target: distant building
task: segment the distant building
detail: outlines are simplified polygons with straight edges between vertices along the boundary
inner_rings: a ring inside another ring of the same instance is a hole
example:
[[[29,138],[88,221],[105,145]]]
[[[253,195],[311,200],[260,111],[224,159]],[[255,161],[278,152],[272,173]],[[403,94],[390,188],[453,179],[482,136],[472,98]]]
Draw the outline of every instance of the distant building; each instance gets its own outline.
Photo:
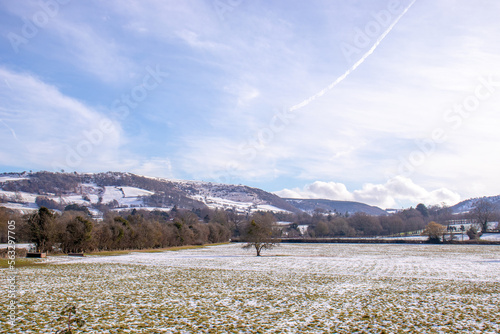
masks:
[[[308,230],[309,225],[298,225],[298,228],[301,234],[301,235],[305,235],[307,232],[307,228]]]

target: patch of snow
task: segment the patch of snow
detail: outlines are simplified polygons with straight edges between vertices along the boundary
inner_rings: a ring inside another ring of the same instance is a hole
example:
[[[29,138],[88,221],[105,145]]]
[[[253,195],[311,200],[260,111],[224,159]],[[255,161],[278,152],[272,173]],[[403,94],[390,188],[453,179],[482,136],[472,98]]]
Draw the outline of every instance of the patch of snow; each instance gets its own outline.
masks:
[[[0,183],[4,183],[10,181],[18,181],[28,179],[27,177],[5,176],[0,176]]]
[[[3,195],[7,197],[7,199],[12,201],[19,202],[31,203],[35,203],[36,199],[39,195],[23,192],[19,192],[5,191],[0,189],[0,195]]]
[[[132,187],[128,187],[106,186],[104,192],[102,200],[103,203],[109,203],[115,200],[117,201],[120,207],[140,207],[144,205],[144,202],[142,197],[147,196],[154,194],[153,192],[138,188]]]
[[[279,221],[275,223],[278,225],[286,226],[292,224],[292,222],[283,221]]]
[[[125,186],[124,187],[120,187],[120,188],[125,196],[126,197],[132,197],[149,196],[154,194],[154,192],[138,188]]]
[[[301,234],[304,235],[306,233],[309,226],[307,225],[298,225],[298,228]]]
[[[122,191],[117,187],[113,186],[105,186],[104,189],[105,187],[104,193],[102,197],[102,202],[105,203],[109,203],[115,201],[113,200],[120,201],[124,196],[124,195]]]
[[[482,235],[480,239],[485,240],[500,241],[500,233],[486,233]]]
[[[90,204],[89,201],[84,200],[82,196],[80,195],[75,195],[70,195],[62,196],[61,198],[65,204],[77,204],[81,206],[86,206]]]
[[[281,212],[287,212],[289,211],[270,205],[265,204],[263,205],[257,205],[257,209],[254,211],[264,211]]]
[[[134,205],[136,206],[131,206],[125,207],[115,208],[110,211],[119,212],[124,210],[137,209],[137,210],[154,211],[169,212],[171,211],[173,207],[166,207],[162,208],[158,207],[154,207],[138,205]]]
[[[241,198],[245,196],[239,196],[235,195],[232,199],[217,197],[198,195],[189,196],[194,199],[202,202],[210,208],[213,209],[233,209],[241,213],[260,211],[287,212],[287,211],[277,207],[271,205],[265,204],[258,204],[251,201],[243,201]],[[236,196],[237,200],[235,198]]]
[[[31,213],[37,210],[38,210],[38,206],[36,204],[32,203],[0,203],[0,207],[4,207],[10,209],[16,210],[21,212],[21,214],[26,214]]]
[[[34,244],[24,243],[17,243],[16,245],[15,243],[15,248],[19,248],[30,249],[34,247]],[[12,245],[10,245],[6,243],[1,243],[0,245],[0,249],[7,248]]]

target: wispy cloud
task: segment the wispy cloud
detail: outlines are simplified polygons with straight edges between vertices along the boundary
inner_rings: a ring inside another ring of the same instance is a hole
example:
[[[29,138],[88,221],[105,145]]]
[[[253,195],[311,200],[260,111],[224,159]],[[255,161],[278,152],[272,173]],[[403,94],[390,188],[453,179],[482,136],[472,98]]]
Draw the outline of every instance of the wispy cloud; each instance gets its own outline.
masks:
[[[126,47],[115,42],[113,37],[106,35],[92,27],[84,23],[79,23],[75,22],[70,19],[65,19],[57,22],[54,32],[59,39],[59,47],[62,52],[53,54],[57,59],[71,64],[82,72],[86,72],[94,76],[107,83],[114,83],[129,79],[130,75],[138,69],[137,65],[125,56]]]
[[[63,5],[56,2],[48,7],[52,12],[47,12],[46,6],[39,2],[29,2],[21,4],[13,2],[5,5],[7,10],[13,15],[17,17],[18,27],[13,27],[11,31],[26,39],[26,43],[21,44],[21,53],[31,53],[36,54],[38,58],[48,59],[59,62],[65,65],[69,65],[83,73],[86,73],[108,83],[118,82],[128,77],[129,73],[135,69],[134,63],[125,56],[126,48],[116,42],[118,37],[103,27],[107,24],[105,16],[93,17],[92,22],[88,21],[88,8],[79,8],[73,1]],[[46,19],[42,25],[38,24],[33,20],[37,17]],[[32,31],[37,32],[32,35],[24,36],[23,31]],[[45,45],[50,49],[41,47]]]
[[[85,171],[94,171],[117,170],[132,171],[143,174],[168,177],[172,176],[170,159],[139,155],[130,151],[127,146],[128,139],[120,123],[108,117],[105,113],[63,94],[55,87],[28,73],[18,73],[6,68],[0,67],[0,77],[10,83],[9,88],[0,84],[0,115],[4,130],[0,132],[0,139],[4,144],[1,151],[2,162],[7,165],[28,165],[52,171],[59,169]]]
[[[0,76],[10,82],[10,87],[2,87],[0,94],[1,108],[0,112],[3,122],[9,125],[10,131],[1,131],[3,143],[10,143],[4,146],[4,163],[13,165],[18,164],[29,164],[41,166],[47,169],[53,169],[52,162],[64,162],[69,148],[76,149],[79,143],[86,140],[86,134],[90,134],[105,117],[105,116],[82,103],[63,94],[55,87],[45,83],[38,78],[28,73],[19,73],[0,67]],[[104,162],[96,156],[111,155],[119,146],[121,131],[119,124],[113,122],[110,129],[106,134],[106,140],[96,147],[93,155],[88,159],[87,166]],[[16,134],[17,140],[12,141],[12,131]]]

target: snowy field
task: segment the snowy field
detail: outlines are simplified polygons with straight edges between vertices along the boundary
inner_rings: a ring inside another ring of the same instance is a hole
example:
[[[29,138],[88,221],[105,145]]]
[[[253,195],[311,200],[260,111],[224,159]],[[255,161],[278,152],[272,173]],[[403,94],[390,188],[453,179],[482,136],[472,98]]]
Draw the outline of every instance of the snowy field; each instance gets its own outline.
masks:
[[[84,333],[375,333],[500,333],[500,246],[446,245],[287,244],[263,253],[263,257],[255,257],[253,252],[241,249],[240,243],[181,251],[157,253],[136,253],[120,256],[75,258],[53,257],[46,266],[18,268],[18,323],[13,328],[1,321],[0,333],[52,333],[60,309],[68,302],[76,302],[86,321]],[[3,306],[7,303],[6,292],[0,290]],[[0,318],[6,319],[6,310],[2,307]]]
[[[374,237],[377,239],[396,240],[413,240],[424,241],[428,240],[428,236],[420,236],[416,235],[418,236],[413,236],[391,237],[382,236],[378,237]],[[500,233],[484,233],[480,238],[481,240],[494,241],[500,241]],[[454,240],[458,241],[465,240],[463,241],[469,240],[468,234],[464,233],[463,234],[457,233],[455,234],[454,235]],[[449,235],[447,233],[445,236],[447,240],[449,239]],[[368,237],[365,239],[372,239],[372,237]],[[358,239],[362,239],[364,238],[360,238]]]

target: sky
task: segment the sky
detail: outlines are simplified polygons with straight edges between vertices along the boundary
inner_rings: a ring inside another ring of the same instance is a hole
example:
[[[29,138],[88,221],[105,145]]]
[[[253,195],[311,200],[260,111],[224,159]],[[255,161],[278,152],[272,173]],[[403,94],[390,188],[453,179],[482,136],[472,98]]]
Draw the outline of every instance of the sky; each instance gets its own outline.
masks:
[[[137,0],[81,1],[72,0],[0,1],[0,172],[37,171],[95,172],[120,171],[160,177],[250,185],[286,197],[352,200],[387,208],[404,208],[420,203],[452,205],[467,198],[500,194],[499,153],[500,127],[500,1],[433,0],[315,0],[311,1],[217,0]]]

